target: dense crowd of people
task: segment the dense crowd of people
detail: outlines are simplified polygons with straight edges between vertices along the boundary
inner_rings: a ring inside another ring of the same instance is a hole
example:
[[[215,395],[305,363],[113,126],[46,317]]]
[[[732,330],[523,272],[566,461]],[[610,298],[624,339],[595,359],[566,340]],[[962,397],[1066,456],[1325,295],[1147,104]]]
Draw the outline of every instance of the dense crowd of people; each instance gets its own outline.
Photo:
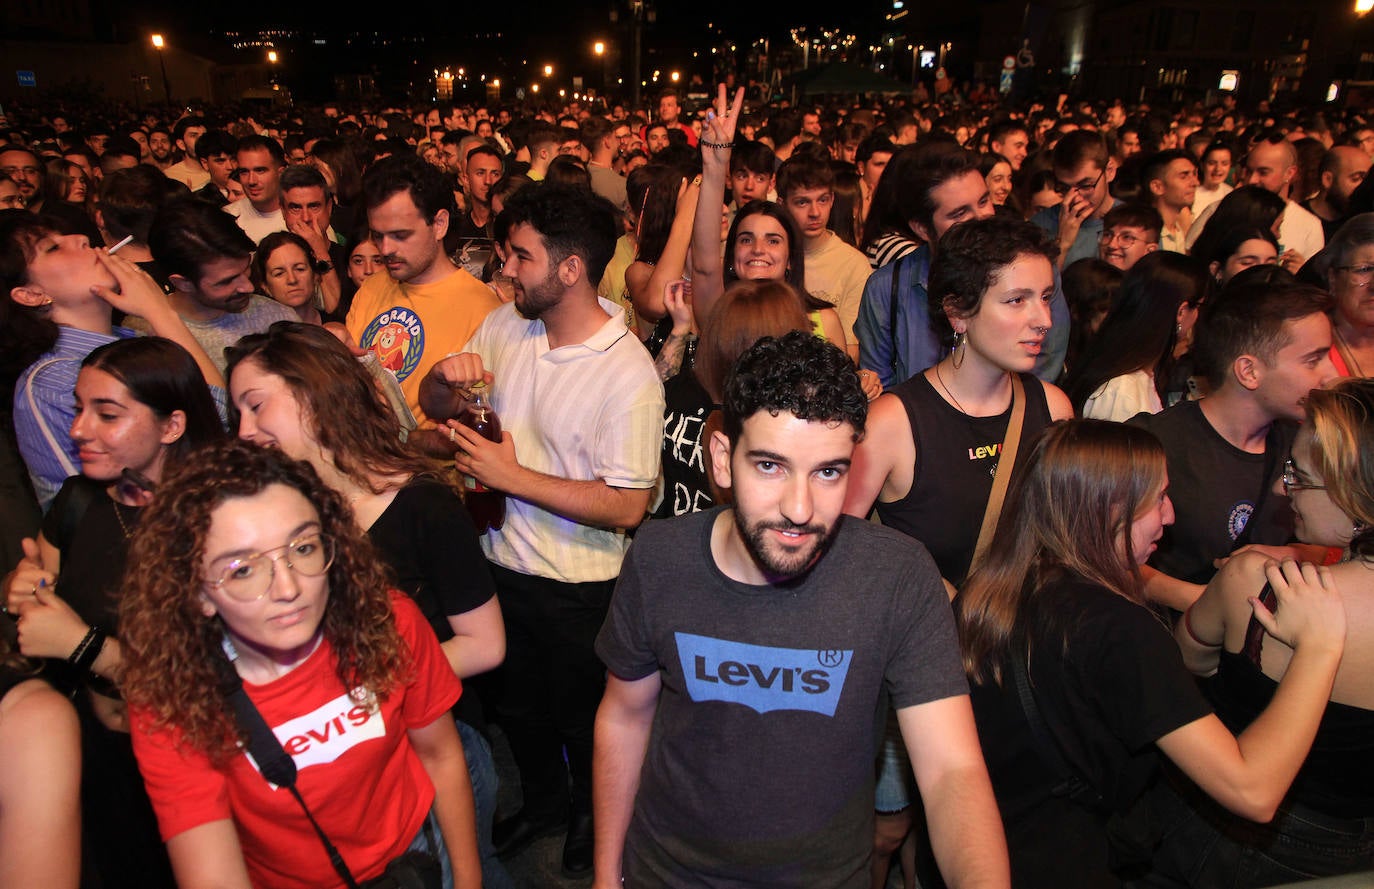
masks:
[[[670,89],[643,108],[592,99],[560,105],[319,106],[251,113],[237,109],[13,108],[0,133],[0,542],[5,564],[0,674],[0,887],[514,886],[504,863],[543,837],[562,836],[562,873],[597,886],[1043,886],[1256,887],[1374,866],[1374,257],[1374,116],[1236,104],[1002,103],[991,95],[748,105],[724,86],[698,110]],[[493,739],[508,744],[518,770],[520,808],[498,814]]]

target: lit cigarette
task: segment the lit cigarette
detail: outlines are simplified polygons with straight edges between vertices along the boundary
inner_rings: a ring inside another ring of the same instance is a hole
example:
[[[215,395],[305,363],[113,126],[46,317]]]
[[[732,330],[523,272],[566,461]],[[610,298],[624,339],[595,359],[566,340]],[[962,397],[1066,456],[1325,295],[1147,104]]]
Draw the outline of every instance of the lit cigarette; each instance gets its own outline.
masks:
[[[132,234],[127,236],[116,244],[108,249],[107,253],[112,255],[113,254],[125,246],[129,244],[134,240],[134,236]]]

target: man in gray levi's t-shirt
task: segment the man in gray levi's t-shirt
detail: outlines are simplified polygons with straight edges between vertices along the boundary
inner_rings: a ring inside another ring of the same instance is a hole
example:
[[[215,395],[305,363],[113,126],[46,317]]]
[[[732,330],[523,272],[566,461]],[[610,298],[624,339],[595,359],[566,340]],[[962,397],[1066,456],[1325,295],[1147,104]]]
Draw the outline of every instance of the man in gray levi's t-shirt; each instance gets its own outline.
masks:
[[[874,754],[886,696],[891,696],[922,794],[939,865],[950,886],[1007,885],[1007,859],[1001,825],[977,739],[948,602],[936,568],[925,550],[900,534],[841,515],[851,453],[862,433],[867,407],[852,366],[838,348],[803,332],[762,341],[744,354],[726,385],[723,429],[709,441],[714,478],[734,493],[733,507],[644,525],[630,549],[596,648],[611,673],[597,719],[595,753],[596,887],[628,886],[865,887],[873,835]]]

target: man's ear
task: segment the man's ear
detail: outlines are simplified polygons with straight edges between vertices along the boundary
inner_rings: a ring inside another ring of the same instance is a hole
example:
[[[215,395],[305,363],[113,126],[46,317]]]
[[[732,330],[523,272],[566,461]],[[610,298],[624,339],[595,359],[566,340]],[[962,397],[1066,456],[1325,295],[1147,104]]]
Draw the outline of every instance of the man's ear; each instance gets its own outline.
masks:
[[[190,294],[195,292],[197,288],[194,282],[182,275],[178,274],[172,274],[168,276],[168,280],[174,289],[181,293]]]
[[[1149,180],[1148,186],[1150,193],[1157,197],[1163,195],[1165,188],[1165,184],[1162,180],[1156,179]]]
[[[1252,392],[1258,390],[1262,382],[1264,374],[1264,366],[1262,361],[1253,355],[1241,355],[1235,359],[1230,370],[1242,387]]]
[[[566,287],[571,287],[581,278],[585,275],[586,267],[582,258],[576,254],[571,254],[558,265],[558,274],[560,282]]]
[[[732,450],[727,435],[722,431],[713,431],[710,436],[709,445],[711,460],[712,476],[717,486],[723,489],[732,488],[731,455]]]
[[[436,241],[442,241],[446,235],[450,223],[449,211],[445,209],[441,209],[436,211],[433,223],[433,227],[436,235]]]
[[[910,219],[908,222],[909,227],[917,237],[927,244],[933,244],[934,242],[929,231],[924,224],[915,219]]]

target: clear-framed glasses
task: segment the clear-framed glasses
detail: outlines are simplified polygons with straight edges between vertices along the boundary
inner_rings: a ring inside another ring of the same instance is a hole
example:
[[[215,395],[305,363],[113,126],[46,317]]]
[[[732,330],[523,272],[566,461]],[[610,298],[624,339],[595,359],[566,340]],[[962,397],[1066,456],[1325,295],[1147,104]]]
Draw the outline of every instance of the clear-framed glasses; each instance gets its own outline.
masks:
[[[1283,473],[1281,479],[1285,494],[1291,496],[1292,491],[1303,490],[1326,490],[1326,485],[1316,485],[1303,480],[1291,458],[1285,461]]]
[[[294,540],[282,546],[261,552],[231,559],[213,569],[218,576],[207,582],[238,602],[247,603],[255,601],[266,595],[274,578],[278,562],[284,562],[286,567],[301,576],[316,577],[324,574],[334,562],[335,550],[332,540],[323,534],[315,533]]]
[[[1147,240],[1130,232],[1113,230],[1103,230],[1098,237],[1101,243],[1109,246],[1114,243],[1119,243],[1123,248],[1130,249],[1137,244]]]
[[[1056,179],[1054,185],[1054,189],[1056,193],[1062,196],[1067,194],[1071,191],[1077,191],[1082,195],[1086,195],[1092,193],[1105,176],[1106,168],[1104,167],[1099,174],[1099,176],[1090,182],[1083,181],[1075,184],[1068,184]]]
[[[1343,271],[1350,275],[1351,281],[1358,286],[1367,286],[1374,277],[1374,265],[1367,265],[1349,266],[1337,266],[1336,269]]]

